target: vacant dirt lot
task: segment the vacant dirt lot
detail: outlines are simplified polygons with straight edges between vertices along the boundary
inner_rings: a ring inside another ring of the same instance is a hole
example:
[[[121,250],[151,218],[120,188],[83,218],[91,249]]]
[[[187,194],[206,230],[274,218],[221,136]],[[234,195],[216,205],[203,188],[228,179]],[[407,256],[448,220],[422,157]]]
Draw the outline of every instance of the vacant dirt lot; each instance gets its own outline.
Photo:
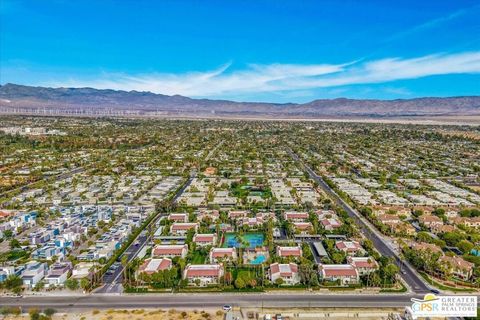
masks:
[[[209,311],[201,310],[188,311],[168,310],[160,310],[140,309],[138,310],[109,310],[103,311],[95,310],[91,312],[86,312],[63,314],[55,314],[52,319],[55,320],[133,320],[218,320],[223,319],[223,312],[219,310],[207,310]],[[4,319],[13,319],[17,320],[30,319],[29,315],[24,315],[22,316],[9,316]]]

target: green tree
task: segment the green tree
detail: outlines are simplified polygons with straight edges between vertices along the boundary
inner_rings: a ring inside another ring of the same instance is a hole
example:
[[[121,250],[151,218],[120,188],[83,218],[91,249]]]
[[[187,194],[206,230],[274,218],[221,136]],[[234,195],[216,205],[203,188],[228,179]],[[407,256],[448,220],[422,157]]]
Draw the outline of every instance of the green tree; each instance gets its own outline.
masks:
[[[79,287],[79,283],[77,279],[73,279],[72,278],[65,280],[65,287],[71,290],[77,290]]]
[[[470,241],[466,240],[460,240],[462,241],[458,242],[457,247],[464,253],[470,253],[470,252],[474,247],[474,246]]]
[[[284,281],[282,278],[278,278],[275,280],[275,284],[278,286],[279,286],[283,285]]]
[[[90,281],[88,278],[82,278],[80,281],[80,286],[83,290],[87,291],[90,287],[91,286]]]
[[[40,320],[40,314],[38,309],[34,308],[33,308],[29,310],[30,319],[33,320]]]
[[[234,284],[237,289],[241,289],[245,288],[246,284],[244,280],[240,277],[236,277],[238,278],[235,280]]]
[[[5,280],[4,285],[4,287],[8,290],[14,291],[15,293],[15,290],[20,291],[18,290],[22,288],[23,282],[21,278],[19,276],[15,275],[11,275]]]
[[[339,252],[334,252],[331,256],[332,259],[335,264],[339,264],[343,262],[345,258],[345,255]]]
[[[20,248],[21,246],[20,242],[16,239],[11,239],[9,245],[11,250],[13,250],[17,248]]]
[[[49,318],[51,318],[56,312],[56,310],[52,308],[48,308],[43,311],[43,313]]]

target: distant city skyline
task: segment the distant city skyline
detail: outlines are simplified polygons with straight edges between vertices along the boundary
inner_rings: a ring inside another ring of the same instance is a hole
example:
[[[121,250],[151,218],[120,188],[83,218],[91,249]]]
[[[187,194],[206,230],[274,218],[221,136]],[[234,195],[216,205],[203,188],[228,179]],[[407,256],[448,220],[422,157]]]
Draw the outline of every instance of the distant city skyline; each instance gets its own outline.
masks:
[[[86,87],[144,91],[173,95],[178,94],[196,98],[226,99],[239,101],[304,102],[316,99],[338,97],[388,99],[440,96],[480,95],[480,5],[478,1],[404,1],[397,3],[382,1],[194,1],[44,1],[2,0],[0,4],[0,83],[61,87]]]

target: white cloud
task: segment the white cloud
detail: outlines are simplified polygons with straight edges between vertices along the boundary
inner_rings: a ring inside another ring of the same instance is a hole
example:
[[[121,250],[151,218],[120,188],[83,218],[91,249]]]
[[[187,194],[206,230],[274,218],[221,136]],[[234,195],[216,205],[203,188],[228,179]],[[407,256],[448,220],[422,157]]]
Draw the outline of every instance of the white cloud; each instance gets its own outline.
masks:
[[[418,25],[412,27],[403,31],[397,33],[385,39],[385,42],[390,42],[399,40],[420,32],[437,27],[438,26],[459,18],[465,15],[470,14],[476,14],[476,12],[480,7],[480,5],[476,5],[467,8],[463,8],[459,10],[437,18],[430,20]]]
[[[57,86],[107,88],[112,89],[146,91],[171,95],[178,94],[193,97],[222,97],[234,95],[245,95],[263,93],[274,93],[346,86],[347,85],[380,83],[406,79],[412,79],[437,75],[469,73],[480,73],[480,51],[451,54],[438,54],[408,59],[396,58],[389,58],[378,60],[340,64],[299,65],[293,64],[276,64],[264,65],[252,64],[243,69],[232,69],[231,62],[217,69],[204,72],[189,72],[180,74],[166,73],[159,73],[131,75],[120,73],[104,73],[93,79],[72,79],[65,81],[57,81],[40,84],[42,85]]]

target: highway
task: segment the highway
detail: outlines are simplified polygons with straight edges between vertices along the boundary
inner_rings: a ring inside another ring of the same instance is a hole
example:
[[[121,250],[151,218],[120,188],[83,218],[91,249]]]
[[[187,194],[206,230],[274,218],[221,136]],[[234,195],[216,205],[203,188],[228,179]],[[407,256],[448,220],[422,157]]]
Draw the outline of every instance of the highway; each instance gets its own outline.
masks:
[[[360,228],[363,234],[370,239],[375,247],[382,255],[393,258],[398,267],[403,270],[402,277],[410,288],[412,290],[416,293],[425,293],[430,291],[430,288],[423,280],[408,262],[406,262],[388,245],[383,236],[354,209],[350,206],[319,176],[296,155],[292,150],[288,149],[288,151],[293,159],[302,165],[313,180],[317,182],[320,187],[334,200],[337,205],[344,209],[347,213],[356,223]]]
[[[53,308],[59,311],[71,311],[85,309],[115,309],[138,308],[161,308],[165,309],[176,308],[219,308],[223,305],[227,304],[237,307],[259,308],[292,307],[306,308],[311,307],[328,307],[351,308],[355,307],[376,308],[396,307],[401,308],[411,305],[411,297],[423,298],[423,295],[397,294],[336,294],[310,293],[290,293],[255,293],[239,294],[225,293],[197,294],[188,293],[145,295],[102,295],[66,296],[30,296],[21,298],[7,297],[0,298],[0,306],[14,306],[28,309],[33,307],[46,308]]]

